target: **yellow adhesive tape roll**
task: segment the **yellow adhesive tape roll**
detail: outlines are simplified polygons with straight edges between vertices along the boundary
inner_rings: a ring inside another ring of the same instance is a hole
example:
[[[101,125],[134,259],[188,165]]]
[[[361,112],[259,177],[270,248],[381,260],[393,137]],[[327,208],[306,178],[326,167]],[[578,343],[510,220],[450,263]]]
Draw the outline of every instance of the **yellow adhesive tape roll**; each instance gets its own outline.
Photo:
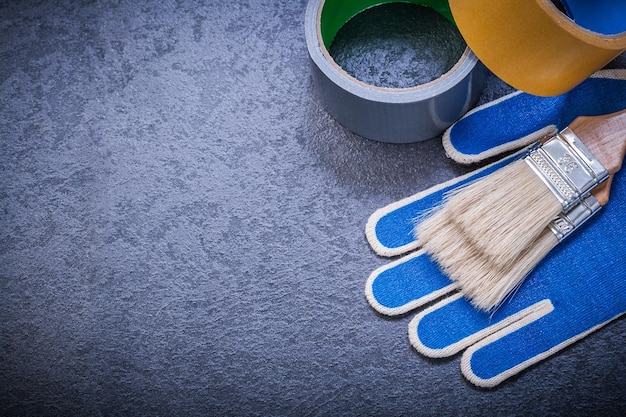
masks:
[[[593,2],[587,1],[562,1],[566,10],[580,11],[582,21],[588,20],[592,30],[582,26],[559,10],[551,0],[512,0],[504,1],[482,0],[450,0],[449,4],[457,26],[468,45],[476,55],[494,74],[513,87],[534,95],[551,96],[563,94],[582,82],[594,72],[604,66],[626,49],[626,2],[621,0]],[[603,27],[603,15],[612,17],[605,22],[613,21],[618,22],[603,32],[597,29]]]

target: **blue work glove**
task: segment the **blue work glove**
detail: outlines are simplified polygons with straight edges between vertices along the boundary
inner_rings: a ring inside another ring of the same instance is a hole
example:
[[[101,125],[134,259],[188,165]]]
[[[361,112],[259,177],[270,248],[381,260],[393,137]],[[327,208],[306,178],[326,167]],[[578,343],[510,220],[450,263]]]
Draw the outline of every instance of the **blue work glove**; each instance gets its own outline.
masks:
[[[626,309],[626,269],[623,264],[626,253],[626,175],[620,171],[614,179],[609,203],[579,231],[557,247],[536,267],[511,300],[505,303],[496,312],[486,313],[475,309],[456,289],[455,285],[419,247],[414,234],[415,224],[420,215],[440,204],[446,192],[489,173],[525,154],[521,151],[493,164],[380,209],[371,216],[366,229],[366,235],[373,249],[382,256],[404,256],[374,271],[367,281],[365,292],[368,300],[374,309],[386,315],[401,315],[437,299],[444,298],[419,314],[409,323],[409,340],[419,352],[430,357],[447,357],[465,350],[461,362],[462,373],[477,386],[493,387],[509,377],[546,358],[623,314]],[[533,106],[521,102],[523,97],[534,103],[541,103],[540,98],[517,93],[479,108],[460,121],[475,126],[484,125],[479,136],[459,137],[466,130],[450,127],[449,134],[455,144],[481,140],[504,145],[520,136],[528,136],[528,132],[538,132],[545,123],[545,118],[520,120],[521,115],[508,109],[510,100],[515,100],[515,107],[523,105],[534,115]],[[622,84],[621,89],[612,91],[624,101],[622,108],[610,108],[606,112],[614,112],[626,108],[626,87]],[[506,130],[489,127],[493,114],[500,114],[499,121],[506,125]],[[488,135],[491,131],[498,135],[498,141]],[[572,119],[582,114],[569,114]],[[555,126],[565,127],[554,121]],[[510,120],[504,118],[508,113]]]
[[[521,92],[515,92],[490,103],[480,106],[469,112],[446,131],[443,136],[443,144],[447,154],[455,161],[467,164],[481,161],[487,158],[531,144],[545,136],[551,136],[566,127],[578,116],[594,116],[613,113],[626,108],[626,69],[600,70],[581,84],[563,95],[552,97],[540,97]]]

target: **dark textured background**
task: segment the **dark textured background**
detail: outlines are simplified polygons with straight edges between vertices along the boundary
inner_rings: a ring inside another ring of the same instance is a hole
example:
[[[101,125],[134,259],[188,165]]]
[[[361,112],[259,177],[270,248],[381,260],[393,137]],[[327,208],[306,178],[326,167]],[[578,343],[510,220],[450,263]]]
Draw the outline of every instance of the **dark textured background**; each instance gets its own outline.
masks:
[[[461,377],[458,358],[434,362],[417,354],[407,342],[408,317],[388,320],[372,312],[362,293],[369,272],[387,262],[371,253],[362,233],[367,218],[375,209],[466,171],[445,158],[439,139],[412,145],[389,145],[366,140],[347,132],[323,111],[312,88],[303,28],[305,1],[111,1],[94,2],[52,1],[2,1],[0,9],[0,415],[33,416],[354,415],[465,415],[619,415],[626,407],[626,322],[621,319],[492,391],[476,389]],[[492,77],[481,101],[496,97],[510,89]]]

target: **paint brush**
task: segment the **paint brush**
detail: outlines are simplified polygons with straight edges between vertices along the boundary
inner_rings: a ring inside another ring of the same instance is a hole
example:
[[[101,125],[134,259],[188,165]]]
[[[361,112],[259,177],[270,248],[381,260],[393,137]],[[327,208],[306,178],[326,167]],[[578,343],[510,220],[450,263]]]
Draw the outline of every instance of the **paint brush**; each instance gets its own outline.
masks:
[[[607,202],[610,190],[610,177],[620,169],[626,149],[626,110],[606,116],[577,118],[568,128],[531,150],[528,156],[456,192],[446,200],[442,208],[418,225],[416,233],[423,247],[479,309],[489,310],[499,304],[549,251]],[[569,231],[558,227],[570,227]]]
[[[582,225],[599,211],[609,201],[600,201],[594,195],[595,191],[580,202],[567,213],[560,213],[539,235],[530,245],[521,252],[515,260],[503,265],[496,264],[469,243],[461,231],[454,222],[448,222],[444,227],[446,233],[457,236],[455,245],[450,245],[444,250],[431,255],[448,277],[457,283],[458,287],[476,308],[487,311],[493,311],[517,288],[540,261],[553,249],[566,238],[579,229]],[[430,243],[426,241],[424,248],[428,253]],[[597,188],[601,188],[610,183],[611,178]],[[459,263],[464,265],[464,270],[458,268]]]

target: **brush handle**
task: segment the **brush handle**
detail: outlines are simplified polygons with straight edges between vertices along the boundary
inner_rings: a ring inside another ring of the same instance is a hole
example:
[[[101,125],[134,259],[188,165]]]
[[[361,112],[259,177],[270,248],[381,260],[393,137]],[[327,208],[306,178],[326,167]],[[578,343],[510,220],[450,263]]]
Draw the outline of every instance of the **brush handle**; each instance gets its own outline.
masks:
[[[601,206],[605,206],[609,201],[610,195],[611,184],[614,177],[613,175],[610,175],[607,180],[602,183],[594,188],[590,193],[594,196]]]
[[[626,151],[626,109],[622,111],[606,115],[590,117],[585,116],[576,118],[569,126],[592,153],[602,164],[607,170],[609,174],[613,174],[620,170]]]

